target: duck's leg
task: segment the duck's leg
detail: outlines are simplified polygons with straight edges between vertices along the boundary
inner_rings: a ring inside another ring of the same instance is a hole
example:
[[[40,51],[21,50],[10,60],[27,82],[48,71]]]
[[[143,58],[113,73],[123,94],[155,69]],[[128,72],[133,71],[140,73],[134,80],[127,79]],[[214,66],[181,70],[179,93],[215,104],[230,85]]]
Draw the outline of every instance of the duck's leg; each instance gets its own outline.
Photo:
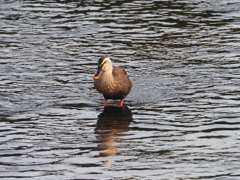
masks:
[[[122,108],[123,106],[124,99],[121,100],[119,105],[110,105],[108,106],[114,107],[118,107]]]
[[[119,105],[122,107],[123,107],[124,98],[123,100],[122,98]]]
[[[108,100],[106,99],[104,99],[105,106],[108,106]]]

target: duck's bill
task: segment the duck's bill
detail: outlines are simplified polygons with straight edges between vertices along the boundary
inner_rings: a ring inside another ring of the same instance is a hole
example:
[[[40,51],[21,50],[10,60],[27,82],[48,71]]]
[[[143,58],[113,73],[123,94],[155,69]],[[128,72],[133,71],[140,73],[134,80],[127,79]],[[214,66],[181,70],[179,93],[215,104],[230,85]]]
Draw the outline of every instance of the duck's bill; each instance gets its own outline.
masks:
[[[99,68],[97,72],[94,76],[93,79],[96,79],[94,80],[99,79],[99,77],[101,73],[101,69]]]

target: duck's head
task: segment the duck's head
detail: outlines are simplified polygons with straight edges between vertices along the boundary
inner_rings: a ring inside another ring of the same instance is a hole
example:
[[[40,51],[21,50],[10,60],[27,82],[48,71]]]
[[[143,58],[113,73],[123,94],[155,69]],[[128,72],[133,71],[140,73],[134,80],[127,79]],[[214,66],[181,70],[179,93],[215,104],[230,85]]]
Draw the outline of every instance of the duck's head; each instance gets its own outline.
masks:
[[[95,80],[99,78],[100,77],[102,73],[112,73],[112,63],[110,59],[106,56],[104,56],[100,58],[98,64],[98,70],[96,74],[94,75],[93,79],[95,79]]]

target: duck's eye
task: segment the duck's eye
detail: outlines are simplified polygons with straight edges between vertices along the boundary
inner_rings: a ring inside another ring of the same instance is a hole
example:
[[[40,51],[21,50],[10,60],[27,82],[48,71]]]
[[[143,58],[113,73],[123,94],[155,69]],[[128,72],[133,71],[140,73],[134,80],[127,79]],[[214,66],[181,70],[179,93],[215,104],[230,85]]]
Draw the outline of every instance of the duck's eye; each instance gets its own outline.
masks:
[[[105,64],[107,62],[105,62],[101,64],[100,67],[102,68]]]

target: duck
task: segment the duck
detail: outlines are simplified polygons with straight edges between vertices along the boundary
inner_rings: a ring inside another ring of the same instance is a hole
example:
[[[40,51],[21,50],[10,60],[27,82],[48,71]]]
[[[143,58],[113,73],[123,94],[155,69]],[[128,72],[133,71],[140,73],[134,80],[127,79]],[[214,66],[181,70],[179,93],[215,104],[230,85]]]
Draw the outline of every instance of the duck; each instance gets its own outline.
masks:
[[[97,91],[102,94],[103,94],[105,106],[109,106],[108,101],[110,99],[120,99],[120,101],[119,105],[110,105],[113,107],[123,107],[124,100],[131,90],[132,87],[132,83],[126,71],[121,67],[113,66],[111,61],[109,57],[105,56],[102,56],[98,61],[98,66],[97,73],[93,76],[94,82],[94,86]]]

